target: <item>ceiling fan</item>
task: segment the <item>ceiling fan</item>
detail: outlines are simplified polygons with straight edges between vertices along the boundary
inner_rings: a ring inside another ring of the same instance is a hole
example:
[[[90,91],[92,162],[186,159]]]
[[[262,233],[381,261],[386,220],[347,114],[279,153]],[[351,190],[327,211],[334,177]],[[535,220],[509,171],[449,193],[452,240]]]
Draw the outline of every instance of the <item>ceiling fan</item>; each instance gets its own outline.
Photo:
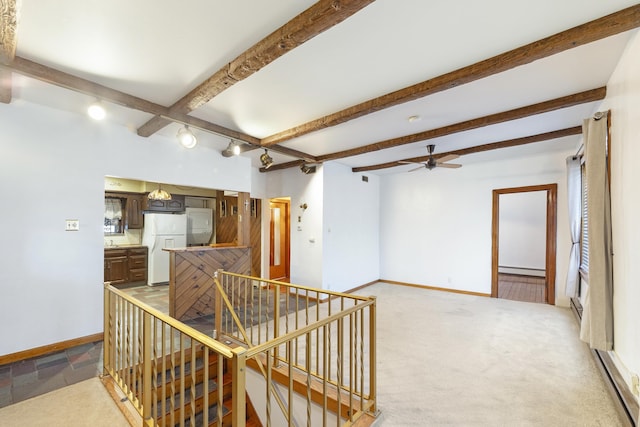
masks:
[[[424,168],[431,170],[437,167],[452,168],[459,168],[463,165],[459,164],[444,163],[455,159],[460,156],[455,154],[450,154],[437,159],[434,158],[433,153],[436,145],[428,145],[427,147],[429,158],[427,161],[423,162],[398,161],[398,163],[407,164],[420,164],[420,166],[416,168],[409,170],[409,172],[415,171]]]

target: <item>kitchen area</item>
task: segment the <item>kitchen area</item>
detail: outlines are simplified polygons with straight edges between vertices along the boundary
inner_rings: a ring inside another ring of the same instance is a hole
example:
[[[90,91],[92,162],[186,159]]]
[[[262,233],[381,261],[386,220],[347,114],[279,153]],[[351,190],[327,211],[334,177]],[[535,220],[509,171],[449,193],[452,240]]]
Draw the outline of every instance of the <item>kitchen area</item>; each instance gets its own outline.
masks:
[[[104,281],[118,287],[146,285],[153,286],[170,284],[170,251],[199,247],[203,248],[227,247],[237,245],[239,227],[238,194],[226,191],[153,183],[105,176],[104,241]],[[246,207],[254,230],[251,235],[259,238],[247,247],[256,245],[253,271],[260,275],[259,247],[260,223],[259,200],[251,199]]]

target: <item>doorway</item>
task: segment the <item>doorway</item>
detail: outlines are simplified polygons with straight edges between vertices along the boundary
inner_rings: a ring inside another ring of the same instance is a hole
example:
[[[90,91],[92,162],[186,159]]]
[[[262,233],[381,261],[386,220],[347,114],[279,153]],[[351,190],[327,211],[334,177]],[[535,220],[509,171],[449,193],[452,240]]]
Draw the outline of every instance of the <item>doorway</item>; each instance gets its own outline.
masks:
[[[553,305],[555,301],[556,252],[557,216],[557,184],[542,185],[493,190],[492,233],[492,281],[491,296],[495,298],[500,297],[500,216],[500,196],[503,195],[536,192],[544,192],[546,201],[544,233],[545,237],[544,254],[544,275],[543,280],[537,279],[543,284],[542,293],[542,302]],[[535,292],[534,287],[536,280],[533,274],[530,280],[525,280],[526,287],[531,288],[526,292]],[[523,282],[514,280],[511,285]],[[522,276],[522,270],[517,276]],[[504,282],[504,287],[508,284]]]
[[[290,199],[286,198],[279,198],[269,200],[270,212],[270,230],[269,261],[269,278],[275,280],[288,281],[290,276],[289,262],[290,252]]]

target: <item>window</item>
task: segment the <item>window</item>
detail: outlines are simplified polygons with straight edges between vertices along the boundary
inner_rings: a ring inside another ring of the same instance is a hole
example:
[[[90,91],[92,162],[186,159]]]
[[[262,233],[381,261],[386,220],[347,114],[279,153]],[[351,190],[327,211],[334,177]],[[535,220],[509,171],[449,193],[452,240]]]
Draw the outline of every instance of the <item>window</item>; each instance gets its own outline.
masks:
[[[124,200],[120,198],[107,197],[105,198],[104,221],[104,234],[110,235],[117,234],[123,234],[124,232],[123,212]]]

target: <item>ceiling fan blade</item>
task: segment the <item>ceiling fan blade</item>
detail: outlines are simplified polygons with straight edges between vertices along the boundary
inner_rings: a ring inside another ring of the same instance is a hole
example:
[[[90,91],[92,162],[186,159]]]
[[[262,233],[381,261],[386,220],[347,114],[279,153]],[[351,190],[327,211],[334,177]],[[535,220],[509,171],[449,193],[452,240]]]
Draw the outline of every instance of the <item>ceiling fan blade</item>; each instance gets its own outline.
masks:
[[[425,168],[425,167],[426,166],[422,165],[418,167],[410,170],[407,172],[410,172],[417,171],[417,170]]]
[[[419,162],[404,161],[397,161],[397,163],[404,164],[423,164]]]
[[[450,154],[448,155],[447,155],[437,159],[438,164],[439,163],[442,163],[450,161],[458,158],[460,156],[455,154]]]
[[[438,162],[437,167],[452,168],[459,168],[463,166],[460,164],[443,163],[439,163]]]

